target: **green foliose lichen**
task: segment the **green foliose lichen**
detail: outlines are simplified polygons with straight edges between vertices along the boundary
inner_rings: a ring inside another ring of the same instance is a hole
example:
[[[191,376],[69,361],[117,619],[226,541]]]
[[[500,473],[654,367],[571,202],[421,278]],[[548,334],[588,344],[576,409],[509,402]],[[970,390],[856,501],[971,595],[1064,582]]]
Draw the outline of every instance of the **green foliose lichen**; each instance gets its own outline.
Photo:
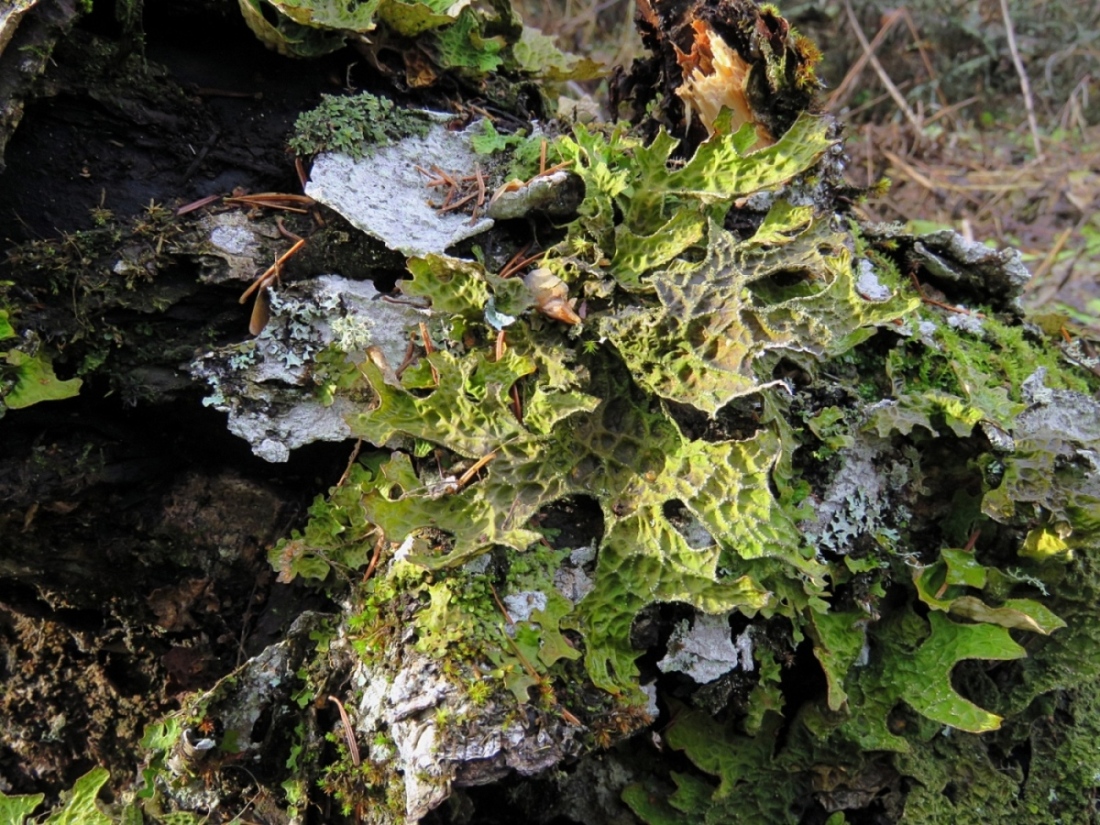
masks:
[[[312,58],[342,49],[349,37],[368,44],[385,42],[394,37],[407,40],[417,57],[409,59],[406,67],[411,86],[422,87],[431,84],[448,71],[477,82],[499,69],[552,82],[595,79],[603,70],[596,62],[560,51],[551,38],[524,24],[509,3],[472,4],[434,0],[238,0],[245,23],[268,48],[288,57]]]
[[[646,822],[794,822],[815,804],[834,812],[881,802],[902,821],[935,821],[961,809],[936,771],[974,759],[965,789],[993,811],[1011,811],[1010,790],[1030,792],[1017,774],[992,771],[992,742],[1025,739],[1045,694],[1058,688],[1071,703],[1089,678],[1070,664],[1098,640],[1085,604],[1100,593],[1092,567],[1100,519],[1096,461],[1100,408],[1088,395],[1098,383],[1022,322],[1008,289],[984,306],[953,307],[916,290],[902,271],[973,301],[975,279],[947,283],[942,273],[970,272],[964,244],[935,239],[935,267],[909,255],[921,242],[865,233],[828,210],[830,139],[825,121],[804,114],[772,148],[750,152],[751,133],[721,131],[684,159],[666,133],[645,146],[623,128],[577,129],[552,148],[586,184],[580,211],[540,262],[586,310],[583,323],[570,327],[546,317],[521,278],[499,278],[481,263],[436,256],[410,260],[405,295],[430,304],[434,324],[461,334],[435,336],[400,374],[365,359],[335,392],[371,399],[347,420],[353,434],[375,446],[312,511],[310,525],[271,553],[283,576],[323,578],[372,566],[356,628],[360,656],[381,656],[401,617],[415,624],[417,651],[438,659],[482,694],[488,677],[522,703],[539,694],[560,697],[577,674],[621,709],[645,704],[632,630],[646,608],[672,603],[750,623],[763,639],[742,707],[716,723],[697,709],[678,714],[666,737],[698,770],[671,775],[675,790],[663,801],[633,787],[626,800]],[[589,589],[567,598],[553,583],[571,548],[545,542],[538,521],[565,501],[590,499],[599,515]],[[794,708],[782,676],[792,668],[813,675],[821,687]],[[504,603],[521,596],[541,599],[539,609],[514,620]],[[488,135],[487,151],[508,151],[509,143]]]
[[[41,351],[33,357],[18,349],[11,349],[3,354],[8,368],[0,367],[0,376],[8,372],[10,383],[5,380],[6,387],[0,388],[0,408],[16,409],[26,407],[45,401],[67,399],[78,394],[82,381],[77,378],[62,380],[57,377],[47,356]]]
[[[62,801],[49,812],[49,817],[45,821],[52,823],[86,823],[90,825],[111,825],[115,822],[140,822],[142,817],[140,809],[135,806],[127,806],[119,817],[112,817],[102,811],[97,803],[97,796],[109,778],[109,771],[97,766],[77,779],[70,790],[62,792]],[[8,795],[0,791],[0,821],[17,825],[38,820],[32,814],[43,802],[44,794],[24,795]]]

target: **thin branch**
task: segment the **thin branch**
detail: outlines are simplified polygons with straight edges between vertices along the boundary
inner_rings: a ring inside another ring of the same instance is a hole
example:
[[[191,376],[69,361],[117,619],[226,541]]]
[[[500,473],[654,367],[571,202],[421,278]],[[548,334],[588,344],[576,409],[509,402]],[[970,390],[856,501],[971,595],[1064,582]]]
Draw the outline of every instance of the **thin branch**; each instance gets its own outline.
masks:
[[[496,457],[496,451],[492,451],[478,459],[457,481],[457,490],[461,490],[476,474],[480,470]]]
[[[362,438],[358,438],[351,453],[345,470],[335,486],[338,488],[343,486],[348,479],[358,456],[361,450],[363,442]]]
[[[378,538],[373,549],[373,552],[367,569],[362,579],[362,583],[366,582],[371,578],[377,567],[385,541],[385,537],[383,533]]]
[[[510,626],[515,626],[515,622],[508,612],[494,586],[490,581],[490,587],[493,598],[504,617]]]
[[[262,273],[248,288],[240,297],[239,302],[243,305],[254,291],[267,284],[263,283],[271,276],[278,273],[279,269],[286,261],[300,250],[306,243],[305,239],[300,239],[288,250],[276,260],[274,264]]]
[[[845,9],[854,33],[859,41],[863,50],[877,75],[896,104],[919,134],[922,128],[921,122],[909,106],[904,97],[890,78],[875,54],[860,25],[849,0],[845,0]]]
[[[898,21],[902,19],[901,11],[895,10],[885,16],[884,22],[870,44],[870,51],[864,51],[851,67],[841,82],[829,97],[825,105],[826,110],[835,111],[835,107],[844,103],[850,95],[850,89],[861,74],[867,63],[871,54],[875,51]]]
[[[1045,158],[1042,150],[1029,79],[1026,71],[1017,49],[1013,23],[1006,0],[1000,0],[1000,4],[1010,52],[1019,80],[1024,99],[1030,132],[1032,137],[1036,158],[1041,161]]]

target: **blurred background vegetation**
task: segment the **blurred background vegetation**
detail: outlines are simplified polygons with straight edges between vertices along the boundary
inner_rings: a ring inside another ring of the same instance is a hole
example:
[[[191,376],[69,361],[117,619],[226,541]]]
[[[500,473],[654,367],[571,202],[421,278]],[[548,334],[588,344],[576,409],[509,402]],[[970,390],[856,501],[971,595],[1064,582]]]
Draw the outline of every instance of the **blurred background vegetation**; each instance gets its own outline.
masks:
[[[868,220],[902,221],[917,230],[949,227],[977,240],[1020,249],[1034,275],[1026,299],[1030,307],[1061,314],[1092,337],[1100,332],[1100,3],[1065,3],[1054,0],[912,0],[904,6],[878,0],[821,0],[777,3],[780,12],[821,46],[825,58],[819,72],[825,108],[846,122],[851,182],[865,187],[886,178],[891,186],[879,189],[856,210]],[[558,36],[561,46],[608,63],[627,65],[642,48],[633,26],[634,0],[517,0],[526,21]],[[606,103],[605,88],[591,88],[596,99]]]

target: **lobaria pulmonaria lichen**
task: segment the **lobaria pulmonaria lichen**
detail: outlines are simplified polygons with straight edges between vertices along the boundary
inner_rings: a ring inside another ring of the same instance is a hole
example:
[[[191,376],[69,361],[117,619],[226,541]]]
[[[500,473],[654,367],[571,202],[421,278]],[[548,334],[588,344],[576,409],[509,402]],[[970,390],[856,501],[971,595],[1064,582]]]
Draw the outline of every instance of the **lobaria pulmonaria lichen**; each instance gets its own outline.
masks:
[[[282,577],[337,581],[369,567],[370,578],[350,585],[343,637],[359,659],[361,735],[398,737],[372,759],[403,765],[409,815],[419,816],[457,785],[476,781],[453,742],[506,725],[506,708],[531,703],[543,711],[536,733],[559,759],[640,729],[668,700],[640,669],[637,621],[658,605],[720,617],[725,639],[760,640],[708,673],[716,684],[677,693],[700,707],[675,711],[663,737],[720,785],[695,774],[672,774],[677,791],[661,800],[633,785],[624,799],[645,821],[796,822],[814,807],[831,813],[877,806],[904,821],[935,821],[980,792],[990,809],[1016,818],[1024,781],[1007,782],[987,760],[1032,739],[1050,692],[1084,685],[1098,666],[1075,661],[1095,638],[1086,605],[1100,520],[1098,476],[1097,376],[1072,364],[1022,316],[1016,301],[1027,275],[1016,253],[990,250],[946,232],[917,238],[892,227],[862,227],[838,212],[835,194],[842,159],[829,119],[803,112],[765,149],[752,121],[736,128],[728,111],[693,151],[663,130],[647,144],[623,127],[581,127],[550,141],[547,154],[585,182],[584,202],[536,265],[560,281],[578,324],[541,315],[519,277],[501,278],[487,261],[436,255],[410,259],[401,294],[431,310],[401,371],[379,358],[360,358],[351,392],[369,400],[347,418],[352,434],[371,445],[342,484],[314,505],[309,525],[270,553]],[[589,501],[596,558],[577,567],[565,561],[578,545],[543,528]],[[952,764],[984,754],[953,802],[941,793]],[[491,747],[476,758],[529,771],[546,765]],[[413,672],[431,698],[403,716]],[[812,686],[796,701],[783,674],[796,672]],[[434,760],[410,754],[410,741],[434,741]],[[380,680],[403,686],[382,696],[369,687]],[[928,300],[924,284],[944,293]]]
[[[346,392],[360,406],[345,420],[367,447],[341,484],[314,504],[309,525],[270,553],[281,577],[349,582],[340,645],[354,657],[361,737],[391,737],[367,757],[390,772],[369,791],[392,800],[392,782],[404,782],[407,815],[417,818],[459,786],[513,767],[526,774],[549,764],[523,755],[523,741],[552,743],[550,763],[639,730],[662,708],[673,715],[662,736],[707,775],[671,773],[677,791],[663,798],[632,785],[624,799],[644,821],[797,822],[813,808],[831,813],[876,807],[905,822],[950,818],[979,793],[988,809],[1019,820],[1026,780],[1006,781],[989,759],[1030,741],[1055,688],[1069,695],[1099,668],[1079,659],[1097,634],[1086,608],[1100,519],[1096,375],[1075,366],[1021,314],[1017,300],[1028,274],[1014,251],[998,252],[946,232],[916,238],[895,227],[862,227],[843,214],[838,193],[843,156],[828,117],[767,109],[759,88],[794,84],[784,101],[807,100],[808,70],[779,70],[783,60],[814,60],[773,11],[735,2],[737,21],[757,13],[764,34],[695,46],[674,97],[698,107],[719,54],[736,49],[744,112],[718,107],[701,135],[681,141],[662,128],[647,141],[625,126],[576,127],[549,140],[547,156],[584,182],[584,199],[536,263],[543,278],[554,278],[571,323],[545,316],[520,277],[500,277],[492,260],[437,254],[410,258],[402,296],[429,310],[399,371],[383,358],[359,356]],[[676,693],[697,708],[672,709],[652,666],[641,668],[638,621],[659,605],[680,606],[665,662],[693,638],[692,666],[672,667],[709,684]],[[590,523],[583,541],[546,528],[587,509]],[[508,716],[530,702],[542,712],[536,730],[510,731]],[[952,798],[942,795],[952,765],[982,754]],[[455,745],[494,731],[512,744],[469,751]],[[346,780],[332,786],[346,801],[364,788]],[[719,30],[734,24],[708,6]],[[792,693],[793,673],[813,687]],[[744,44],[775,46],[763,57]]]
[[[410,256],[395,298],[411,305],[400,362],[372,342],[367,321],[353,343],[331,334],[295,389],[313,405],[341,406],[349,434],[363,443],[343,479],[312,505],[308,523],[269,552],[281,579],[322,582],[339,601],[342,613],[298,674],[296,706],[272,717],[295,722],[287,800],[299,817],[315,779],[363,822],[417,820],[458,788],[540,771],[636,734],[661,714],[660,739],[687,757],[673,772],[657,753],[636,762],[623,800],[645,822],[843,823],[845,810],[900,822],[1007,821],[1089,821],[1100,756],[1083,744],[1097,725],[1095,679],[1100,673],[1100,426],[1099,379],[1074,348],[1028,322],[1017,302],[1028,275],[1015,251],[995,251],[945,232],[915,237],[898,227],[861,225],[845,211],[844,156],[833,121],[812,111],[814,50],[770,7],[720,0],[707,4],[641,3],[648,44],[669,58],[640,64],[632,85],[638,123],[549,130],[538,176],[566,171],[583,183],[584,196],[572,215],[523,214],[441,253]],[[398,32],[415,17],[433,34],[434,59],[482,73],[496,69],[473,12],[393,2],[348,8]],[[301,710],[333,690],[348,709],[329,764],[300,757],[317,729],[316,715]],[[300,0],[265,0],[291,21],[329,7]],[[315,290],[288,287],[279,307],[300,307]],[[559,313],[548,313],[535,284],[552,284]],[[1062,735],[1075,756],[1047,760]],[[715,102],[716,75],[737,94]],[[309,19],[343,35],[353,24]],[[498,154],[530,143],[497,139]],[[481,63],[462,55],[481,42]]]

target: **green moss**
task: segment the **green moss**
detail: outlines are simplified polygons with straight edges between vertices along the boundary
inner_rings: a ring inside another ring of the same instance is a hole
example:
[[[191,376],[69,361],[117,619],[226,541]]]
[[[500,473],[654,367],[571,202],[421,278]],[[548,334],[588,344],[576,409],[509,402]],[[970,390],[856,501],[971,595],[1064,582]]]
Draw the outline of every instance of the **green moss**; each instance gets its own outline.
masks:
[[[367,583],[359,590],[359,608],[349,624],[353,646],[368,661],[376,661],[385,656],[388,643],[399,622],[416,628],[416,650],[433,658],[465,685],[472,701],[479,704],[488,700],[493,691],[486,677],[497,680],[497,685],[511,691],[521,704],[531,700],[530,687],[568,689],[559,663],[577,659],[581,654],[565,641],[558,624],[570,611],[572,605],[554,589],[552,579],[564,552],[544,550],[532,551],[499,578],[467,568],[450,569],[427,577],[422,569],[406,563],[393,564],[388,573]],[[505,607],[505,601],[513,596],[534,606],[513,617]],[[495,666],[486,674],[478,668],[487,660]]]
[[[84,378],[95,373],[106,374],[113,389],[129,401],[163,393],[141,384],[142,365],[184,359],[194,348],[185,343],[178,352],[169,354],[159,314],[199,287],[159,276],[170,269],[186,237],[186,228],[171,211],[153,202],[131,219],[111,219],[100,228],[63,234],[60,238],[31,241],[10,248],[5,259],[13,280],[0,284],[0,302],[6,307],[1,330],[6,340],[0,348],[0,403],[12,408],[76,395]],[[19,340],[9,334],[19,328]]]
[[[949,327],[942,316],[925,311],[913,323],[923,322],[934,326],[929,343],[914,339],[902,341],[889,354],[888,373],[896,395],[900,395],[903,387],[907,391],[935,390],[966,400],[981,410],[984,417],[1006,428],[1025,407],[1021,392],[1024,381],[1038,369],[1046,370],[1048,387],[1090,393],[1093,382],[1085,372],[1073,369],[1054,348],[1035,339],[1034,334],[1022,325],[990,316],[980,319],[982,334],[977,336]]]
[[[289,145],[299,155],[310,156],[323,152],[340,152],[357,159],[372,151],[372,147],[385,145],[408,135],[426,136],[430,123],[425,113],[397,108],[390,99],[375,96],[365,92],[351,96],[322,95],[322,103],[315,108],[299,115]]]

